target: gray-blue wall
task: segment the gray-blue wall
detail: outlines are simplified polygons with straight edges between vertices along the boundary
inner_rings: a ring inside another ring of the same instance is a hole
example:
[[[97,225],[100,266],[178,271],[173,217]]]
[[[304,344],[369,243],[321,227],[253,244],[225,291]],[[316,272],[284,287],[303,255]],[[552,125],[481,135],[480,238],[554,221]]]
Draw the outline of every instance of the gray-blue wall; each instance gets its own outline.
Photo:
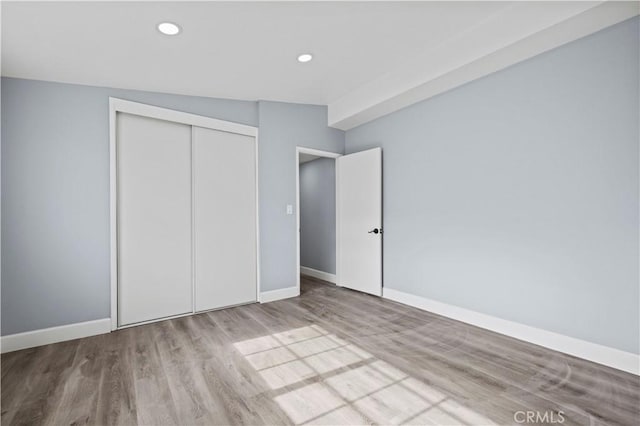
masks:
[[[384,286],[636,353],[639,331],[638,212],[639,22],[636,18],[347,132],[346,145],[348,153],[382,145],[384,160]],[[259,162],[262,291],[295,286],[295,215],[286,215],[286,204],[295,205],[295,145],[343,153],[344,132],[326,128],[326,107],[270,102],[241,102],[2,78],[2,335],[109,316],[108,121],[108,96],[114,96],[260,127]]]
[[[109,317],[110,312],[109,209],[109,148],[108,97],[112,96],[250,125],[258,125],[258,103],[124,90],[6,78],[2,78],[2,335]],[[264,139],[260,128],[259,152],[260,174],[260,226],[264,236],[262,266],[267,271],[291,270],[284,279],[267,274],[263,290],[295,286],[295,242],[285,241],[281,251],[281,234],[294,235],[295,226],[285,214],[285,203],[295,204],[295,145],[310,141],[319,149],[343,148],[344,133],[326,127],[326,107],[268,103],[260,108],[266,112],[260,121],[265,128]],[[282,170],[292,171],[285,178],[273,177]]]
[[[296,205],[295,173],[298,166],[295,150],[296,146],[312,148],[339,153],[344,153],[344,132],[327,127],[327,109],[323,106],[304,105],[259,101],[260,157],[259,161],[260,201],[261,286],[263,291],[295,286],[297,282],[296,271],[296,215],[286,215],[286,204]]]
[[[383,147],[384,187],[384,286],[405,292],[635,353],[639,353],[639,211],[639,20],[635,18],[408,108],[353,129],[346,134],[347,153],[377,146]]]
[[[301,164],[299,178],[300,200],[300,252],[301,266],[307,267],[332,274],[336,274],[336,226],[335,159],[320,158],[315,160]]]

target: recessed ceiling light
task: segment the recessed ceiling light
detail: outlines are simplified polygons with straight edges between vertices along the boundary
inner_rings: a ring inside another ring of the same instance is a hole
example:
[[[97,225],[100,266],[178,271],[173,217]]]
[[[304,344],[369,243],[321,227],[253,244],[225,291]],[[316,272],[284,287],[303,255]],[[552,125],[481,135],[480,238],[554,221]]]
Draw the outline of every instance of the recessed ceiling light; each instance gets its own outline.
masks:
[[[305,63],[311,61],[313,58],[312,54],[306,53],[298,56],[297,60],[299,61],[297,62]]]
[[[166,35],[175,35],[179,34],[181,30],[179,26],[177,24],[170,22],[163,22],[159,24],[158,23],[157,29],[162,33]]]

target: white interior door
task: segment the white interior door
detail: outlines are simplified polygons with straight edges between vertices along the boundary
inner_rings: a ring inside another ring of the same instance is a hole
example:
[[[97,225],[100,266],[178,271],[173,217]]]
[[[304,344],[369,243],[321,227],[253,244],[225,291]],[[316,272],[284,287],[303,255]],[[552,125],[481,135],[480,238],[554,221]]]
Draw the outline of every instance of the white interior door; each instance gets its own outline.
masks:
[[[118,325],[126,325],[191,312],[192,308],[191,259],[191,126],[124,113],[117,113],[117,177]]]
[[[337,168],[337,192],[338,260],[337,277],[339,285],[356,290],[380,296],[382,295],[382,155],[380,147],[339,157],[336,162]]]
[[[202,128],[193,126],[194,206],[195,294],[195,310],[200,311],[257,301],[256,192],[256,166],[255,137]]]

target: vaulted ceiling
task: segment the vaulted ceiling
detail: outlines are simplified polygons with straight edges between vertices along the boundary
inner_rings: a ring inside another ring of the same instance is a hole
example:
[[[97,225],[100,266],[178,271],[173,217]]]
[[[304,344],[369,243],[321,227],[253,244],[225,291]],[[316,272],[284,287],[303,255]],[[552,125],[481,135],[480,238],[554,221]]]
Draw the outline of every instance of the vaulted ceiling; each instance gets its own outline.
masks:
[[[637,14],[638,3],[566,2],[169,2],[2,2],[2,75],[15,77],[213,97],[255,100],[259,99],[329,105],[330,125],[346,129],[443,91]],[[159,33],[155,27],[162,21],[177,22],[182,28],[181,35],[169,37]],[[315,58],[309,63],[297,63],[297,55],[311,52]]]

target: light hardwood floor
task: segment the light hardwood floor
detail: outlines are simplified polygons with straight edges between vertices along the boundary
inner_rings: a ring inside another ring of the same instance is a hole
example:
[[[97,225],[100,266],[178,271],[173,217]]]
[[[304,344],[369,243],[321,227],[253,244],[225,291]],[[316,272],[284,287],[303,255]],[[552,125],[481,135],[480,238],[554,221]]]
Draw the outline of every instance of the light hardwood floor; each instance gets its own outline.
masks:
[[[329,285],[304,276],[301,297],[261,305],[255,304],[125,329],[113,333],[4,354],[1,359],[1,396],[2,424],[98,424],[193,425],[226,424],[513,424],[526,419],[527,412],[538,412],[538,423],[640,425],[640,378],[386,300]]]

